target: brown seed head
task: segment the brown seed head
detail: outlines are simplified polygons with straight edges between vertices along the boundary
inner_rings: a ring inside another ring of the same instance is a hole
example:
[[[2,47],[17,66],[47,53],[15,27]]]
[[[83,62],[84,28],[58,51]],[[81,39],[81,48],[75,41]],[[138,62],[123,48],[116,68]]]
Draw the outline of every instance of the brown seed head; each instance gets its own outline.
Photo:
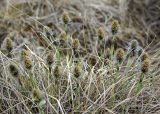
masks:
[[[27,56],[29,56],[29,54],[27,50],[25,49],[24,48],[21,52],[21,56],[22,60]]]
[[[20,75],[18,79],[19,83],[22,87],[25,87],[25,85],[27,81],[27,77],[23,75]]]
[[[77,49],[78,48],[80,44],[78,39],[73,39],[72,45],[73,49]]]
[[[62,19],[64,23],[64,24],[68,24],[69,22],[69,16],[68,12],[64,11],[62,15]]]
[[[131,43],[131,48],[132,50],[136,50],[138,46],[138,41],[136,40],[132,40]]]
[[[81,73],[81,66],[80,65],[76,65],[74,69],[74,75],[77,79],[80,75]]]
[[[53,53],[49,53],[47,57],[47,61],[48,65],[51,65],[53,62]]]
[[[30,70],[32,67],[32,61],[30,57],[29,56],[25,56],[24,60],[24,64],[26,68],[26,69]]]
[[[105,36],[105,31],[103,27],[99,27],[97,33],[100,40],[104,38]]]
[[[142,63],[141,69],[142,73],[144,73],[148,72],[150,64],[150,63],[149,59],[145,59]]]
[[[116,57],[117,61],[121,62],[123,60],[125,52],[124,51],[122,48],[120,48],[117,50]]]
[[[119,28],[119,24],[118,20],[114,20],[112,21],[111,30],[113,35],[117,34]]]
[[[62,70],[60,66],[58,65],[56,65],[54,69],[54,76],[57,78],[61,76],[62,71],[60,70]]]
[[[17,78],[19,75],[19,73],[18,69],[15,65],[11,64],[10,66],[9,64],[9,70],[12,76]]]
[[[7,38],[6,41],[6,48],[8,51],[9,53],[13,48],[13,41],[9,38]]]
[[[59,36],[60,40],[65,41],[67,40],[67,35],[65,31],[62,31]]]
[[[39,102],[41,98],[40,96],[40,92],[39,89],[33,89],[32,94],[32,98],[35,102]]]
[[[141,61],[143,61],[147,59],[149,59],[149,57],[147,53],[145,52],[143,53],[142,53],[141,57]]]

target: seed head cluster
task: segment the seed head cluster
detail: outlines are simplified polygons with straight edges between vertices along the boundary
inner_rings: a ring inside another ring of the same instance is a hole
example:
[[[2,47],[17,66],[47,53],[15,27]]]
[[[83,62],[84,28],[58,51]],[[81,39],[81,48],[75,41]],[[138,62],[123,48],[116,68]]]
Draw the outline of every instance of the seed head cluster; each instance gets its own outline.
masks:
[[[80,44],[78,39],[73,39],[72,45],[73,49],[78,49],[78,48]]]
[[[25,68],[29,70],[32,68],[32,61],[27,50],[25,49],[24,48],[21,52],[21,58],[24,63]]]
[[[124,53],[124,49],[120,48],[117,50],[116,57],[117,61],[121,62],[123,60],[125,52]]]
[[[40,92],[39,89],[33,89],[32,93],[32,97],[35,102],[39,102],[41,98],[40,96]]]
[[[22,49],[21,54],[21,58],[23,59],[27,56],[29,56],[29,54],[27,50],[26,49]]]
[[[77,79],[80,75],[81,73],[81,66],[78,64],[77,64],[74,69],[74,75]]]
[[[144,73],[148,72],[150,64],[150,63],[149,59],[145,59],[142,63],[141,69],[142,73]]]
[[[105,36],[105,31],[103,27],[99,27],[97,33],[100,40],[104,38]]]
[[[147,73],[149,71],[150,63],[149,57],[147,53],[145,51],[143,54],[142,52],[141,59],[141,69],[142,73]]]
[[[65,31],[61,31],[60,35],[59,36],[60,40],[65,41],[67,40],[67,35]]]
[[[50,65],[54,62],[53,57],[53,53],[49,53],[47,57],[47,61],[48,65]]]
[[[64,11],[62,15],[62,19],[64,24],[68,24],[69,22],[69,16],[68,12]]]
[[[54,69],[54,73],[53,71],[55,77],[57,78],[61,76],[62,71],[60,70],[62,70],[60,66],[61,65],[56,65]]]
[[[131,43],[131,48],[134,52],[137,48],[138,46],[138,44],[137,40],[132,40]]]
[[[52,112],[61,113],[79,111],[79,113],[81,109],[86,109],[87,105],[89,104],[93,105],[87,100],[95,101],[103,94],[103,90],[118,82],[119,88],[114,88],[105,95],[108,104],[109,108],[112,108],[109,103],[113,104],[115,106],[117,102],[120,102],[119,97],[118,92],[121,88],[126,90],[136,81],[137,77],[135,79],[134,73],[139,76],[140,73],[142,82],[143,82],[143,76],[149,72],[150,68],[150,62],[148,54],[141,49],[137,40],[132,40],[127,51],[125,47],[120,48],[119,44],[125,44],[120,38],[124,36],[117,34],[119,30],[119,23],[116,19],[112,21],[111,30],[111,35],[107,34],[108,38],[108,42],[106,39],[106,32],[103,26],[98,28],[94,34],[92,33],[95,31],[88,30],[88,25],[82,25],[78,26],[78,30],[72,31],[74,26],[67,26],[70,20],[68,12],[64,12],[61,17],[65,27],[61,27],[67,29],[65,31],[58,29],[53,28],[56,35],[53,37],[50,36],[53,34],[47,34],[50,35],[49,39],[45,39],[41,42],[47,43],[47,46],[41,47],[37,49],[38,55],[34,54],[35,59],[38,61],[34,66],[35,61],[31,56],[28,43],[26,43],[26,49],[22,49],[20,56],[21,62],[22,60],[24,69],[20,71],[16,65],[11,64],[7,67],[8,71],[12,76],[17,78],[19,82],[20,87],[16,88],[17,91],[23,92],[27,95],[22,98],[26,98],[24,103],[30,99],[32,99],[31,104],[40,110],[42,114],[53,111],[49,106],[53,106],[56,110]],[[39,105],[42,100],[43,95],[41,90],[46,90],[48,97],[45,96],[46,101],[51,104],[42,107],[36,104],[38,101]],[[13,44],[12,40],[8,38],[5,43],[6,43],[5,48],[9,53],[13,48]],[[96,35],[99,44],[93,40]],[[98,104],[102,103],[103,99],[99,99],[97,103]],[[131,55],[134,50],[136,53],[136,57]],[[119,93],[126,96],[125,90]],[[72,74],[73,77],[69,78],[67,74]],[[100,113],[101,107],[97,110],[97,114]],[[87,94],[88,99],[84,99],[85,98],[84,94]],[[28,107],[28,104],[25,106],[29,108],[29,112],[32,107]],[[44,57],[44,53],[49,50],[49,51]],[[125,72],[125,77],[120,76]],[[92,109],[87,111],[91,111],[96,107],[92,107]],[[43,54],[42,57],[37,57],[41,54]],[[33,43],[36,47],[38,43]],[[25,75],[21,75],[21,72],[25,73]],[[126,78],[130,80],[123,80],[123,78]],[[43,57],[45,58],[45,62],[43,62]],[[58,24],[58,28],[62,26]],[[112,38],[116,38],[116,40],[112,40]],[[51,48],[47,48],[49,44]],[[82,64],[78,62],[83,61]],[[139,69],[135,67],[140,66]],[[128,77],[126,76],[132,76],[132,78]],[[82,107],[84,104],[86,104],[86,106]],[[132,93],[134,94],[135,88]],[[117,107],[116,110],[120,111]],[[83,39],[77,39],[81,37]],[[122,83],[119,83],[119,79]],[[76,83],[79,86],[75,86]],[[124,84],[126,88],[123,88]],[[59,102],[60,99],[63,102]],[[80,30],[79,33],[76,31]],[[55,53],[51,51],[52,49]],[[28,71],[30,72],[26,72],[24,70]],[[63,72],[65,70],[66,74]],[[34,69],[32,70],[33,65]],[[105,85],[105,88],[102,86]],[[85,53],[82,55],[81,53]]]
[[[27,76],[21,75],[20,75],[18,79],[19,83],[22,87],[25,87],[25,85],[27,81]]]
[[[118,20],[113,20],[111,26],[111,31],[113,35],[117,34],[118,33],[119,25],[119,24]]]
[[[145,52],[143,53],[142,53],[141,57],[141,61],[143,61],[147,59],[149,59],[149,57],[147,53]]]
[[[7,38],[6,41],[6,46],[5,46],[8,52],[10,52],[13,48],[13,41],[9,38]]]
[[[15,65],[11,64],[9,66],[9,70],[12,76],[14,77],[18,77],[19,75],[19,71],[17,67]]]
[[[29,56],[25,56],[24,61],[25,68],[29,70],[32,68],[32,61],[30,57]]]

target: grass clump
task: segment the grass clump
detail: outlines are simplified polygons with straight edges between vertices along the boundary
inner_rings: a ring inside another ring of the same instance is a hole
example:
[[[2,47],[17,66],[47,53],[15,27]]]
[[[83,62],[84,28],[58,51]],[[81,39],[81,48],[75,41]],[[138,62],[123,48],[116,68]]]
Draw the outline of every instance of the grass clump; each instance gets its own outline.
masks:
[[[5,114],[24,114],[22,113],[31,114],[128,114],[132,113],[137,114],[149,113],[158,109],[159,101],[159,73],[159,53],[156,49],[157,43],[154,47],[154,50],[150,50],[151,46],[149,37],[154,37],[147,34],[148,40],[142,41],[141,40],[142,35],[145,39],[144,33],[142,34],[140,30],[131,29],[132,21],[129,21],[130,25],[126,26],[127,22],[124,23],[123,16],[119,18],[112,14],[118,10],[109,7],[106,13],[99,5],[107,7],[105,4],[97,4],[101,1],[98,1],[88,4],[88,0],[84,2],[75,0],[73,1],[62,2],[62,1],[47,0],[46,2],[38,1],[33,4],[32,2],[23,5],[24,8],[20,9],[13,21],[13,23],[7,20],[8,15],[6,13],[4,20],[8,22],[9,26],[6,23],[4,28],[0,26],[1,29],[7,29],[7,32],[16,31],[16,34],[12,40],[0,33],[5,39],[5,49],[0,52],[0,88],[1,92],[0,97],[0,113]],[[25,15],[20,12],[21,10],[25,13],[31,10],[32,16]],[[5,51],[13,54],[12,58],[5,55]],[[81,5],[82,3],[84,8],[80,10]],[[121,7],[117,7],[122,11],[119,12],[123,12]],[[149,45],[145,46],[146,41]],[[112,9],[112,13],[108,11]],[[96,27],[101,24],[98,29]],[[11,60],[14,64],[10,64]],[[153,81],[149,81],[151,77]],[[64,9],[65,11],[61,14]]]

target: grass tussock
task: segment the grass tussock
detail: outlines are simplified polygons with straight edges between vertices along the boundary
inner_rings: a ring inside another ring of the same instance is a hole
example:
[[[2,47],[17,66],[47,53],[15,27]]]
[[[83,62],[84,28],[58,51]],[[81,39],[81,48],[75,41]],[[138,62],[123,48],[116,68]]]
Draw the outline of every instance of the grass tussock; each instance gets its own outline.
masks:
[[[154,5],[150,8],[155,8],[154,12],[156,13],[160,10],[153,6],[156,4],[150,0],[144,2],[137,2],[134,0],[114,0],[110,1],[84,0],[80,1],[74,0],[58,0],[46,0],[46,2],[40,1],[3,2],[0,13],[0,21],[4,23],[0,25],[0,92],[0,113],[5,114],[91,114],[155,114],[160,112],[160,91],[159,86],[160,80],[159,43],[157,43],[159,33],[154,25],[152,27],[153,17],[149,18],[153,12],[149,9],[145,9],[146,5]],[[130,11],[131,6],[133,9],[142,8],[138,11],[149,11],[145,13],[149,19],[141,15],[142,19],[137,18],[142,12],[135,14],[136,10]],[[155,23],[158,24],[160,23],[154,19]],[[160,3],[155,1],[159,6]],[[143,8],[141,4],[145,4]],[[128,7],[128,10],[123,10]],[[149,23],[150,26],[145,26]]]

